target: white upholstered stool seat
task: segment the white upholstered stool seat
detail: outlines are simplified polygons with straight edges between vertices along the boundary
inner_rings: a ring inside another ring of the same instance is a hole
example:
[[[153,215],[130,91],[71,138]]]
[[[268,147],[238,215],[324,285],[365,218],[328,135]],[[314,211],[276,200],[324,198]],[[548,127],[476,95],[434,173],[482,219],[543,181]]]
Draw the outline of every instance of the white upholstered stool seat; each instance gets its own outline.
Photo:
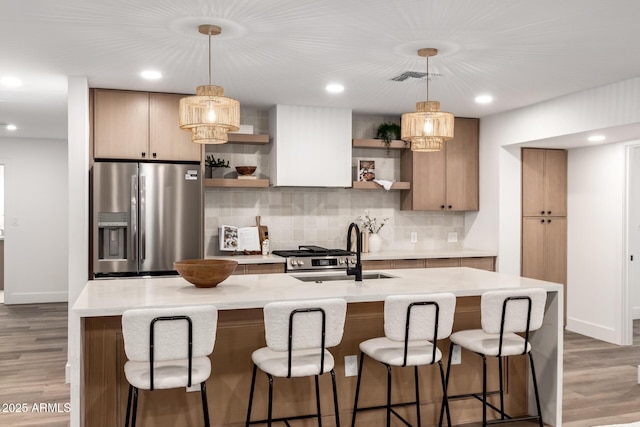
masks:
[[[429,341],[425,340],[417,341],[409,341],[408,346],[406,365],[404,359],[404,342],[392,341],[385,337],[380,337],[367,340],[361,343],[359,347],[361,351],[373,359],[384,364],[395,366],[416,366],[432,364],[441,360],[443,354],[436,346],[435,351],[435,359],[433,359],[433,344]]]
[[[450,339],[449,365],[446,377],[447,385],[451,368],[451,358],[454,344],[479,355],[483,363],[482,382],[483,386],[482,393],[474,393],[457,396],[448,395],[448,399],[475,397],[483,403],[482,423],[483,427],[489,424],[528,420],[538,420],[539,427],[543,427],[534,361],[531,353],[532,347],[529,341],[529,334],[542,326],[547,294],[544,289],[534,288],[519,288],[514,289],[486,292],[481,296],[481,329],[458,331],[451,334]],[[512,418],[504,412],[503,357],[528,354],[537,409],[537,415]],[[487,391],[487,357],[498,357],[499,391]],[[500,419],[487,421],[487,406],[499,413]],[[498,394],[500,399],[499,408],[487,401],[488,394]],[[441,410],[439,426],[443,425],[443,414]]]
[[[322,372],[328,372],[333,370],[335,362],[331,353],[325,349],[324,353],[324,366],[321,370],[320,363],[320,351],[314,349],[300,350],[292,352],[292,358],[291,371],[290,376],[288,370],[288,354],[271,350],[267,346],[253,352],[252,357],[253,362],[264,372],[272,375],[276,377],[301,377],[318,375]]]
[[[437,340],[447,338],[452,331],[456,299],[453,293],[438,293],[432,294],[397,295],[386,297],[384,305],[384,328],[385,336],[364,340],[359,346],[361,353],[351,426],[355,427],[357,411],[386,408],[386,426],[391,426],[391,414],[395,415],[406,425],[410,426],[409,422],[394,410],[393,407],[406,405],[406,403],[391,404],[392,367],[414,367],[415,402],[409,402],[416,406],[417,426],[421,425],[418,366],[438,364],[440,369],[440,378],[443,390],[443,406],[449,416],[445,385],[444,371],[441,363],[442,355],[436,344]],[[387,399],[386,406],[376,406],[358,409],[358,402],[365,355],[383,364],[387,369]]]
[[[154,365],[154,389],[162,389],[179,388],[188,386],[188,360],[181,360],[179,361],[168,361],[156,362]],[[141,389],[150,390],[150,377],[149,362],[143,362],[127,361],[124,367],[125,375],[129,383],[134,387]],[[208,357],[192,358],[192,384],[198,384],[207,380],[211,373],[211,362]]]
[[[451,342],[471,351],[488,356],[497,356],[500,352],[500,334],[489,334],[480,329],[476,330],[467,330],[452,333],[450,337]],[[503,338],[501,355],[505,356],[522,355],[525,348],[525,339],[514,333],[504,333]],[[531,345],[526,342],[526,354],[531,350]]]
[[[200,384],[205,427],[210,427],[206,389],[206,381],[211,374],[211,363],[208,356],[212,353],[215,342],[218,316],[217,309],[212,306],[190,306],[173,308],[146,308],[124,311],[122,318],[122,329],[125,351],[128,360],[125,364],[124,371],[129,387],[125,426],[129,426],[130,414],[132,427],[136,425],[138,389],[149,390],[189,387],[193,384]]]
[[[318,418],[318,424],[322,426],[320,401],[319,376],[330,371],[332,381],[336,426],[340,427],[336,382],[334,368],[334,358],[327,348],[335,347],[341,342],[345,325],[347,302],[343,299],[334,298],[328,299],[278,302],[267,304],[264,308],[265,339],[267,346],[252,352],[253,370],[246,421],[246,426],[257,423],[267,423],[270,427],[273,421],[284,421],[288,425],[288,420],[314,417]],[[287,378],[313,376],[315,381],[317,415],[301,415],[277,419],[272,418],[273,396],[273,377]],[[251,420],[251,415],[257,370],[258,368],[267,375],[269,382],[267,420]]]

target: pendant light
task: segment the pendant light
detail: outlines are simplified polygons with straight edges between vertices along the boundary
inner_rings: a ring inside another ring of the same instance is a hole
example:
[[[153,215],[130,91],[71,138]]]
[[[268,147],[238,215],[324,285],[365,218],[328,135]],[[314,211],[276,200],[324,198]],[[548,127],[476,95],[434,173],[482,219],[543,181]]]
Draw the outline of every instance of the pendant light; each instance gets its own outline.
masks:
[[[452,139],[454,135],[454,116],[450,113],[440,111],[440,103],[437,101],[429,101],[429,57],[437,55],[437,49],[431,48],[424,48],[417,51],[419,57],[426,57],[427,67],[427,100],[416,103],[416,112],[403,114],[401,120],[401,139],[410,142],[412,151],[437,151],[441,150],[444,142]]]
[[[237,100],[225,97],[223,87],[211,84],[211,37],[221,33],[221,27],[214,25],[199,25],[198,30],[201,34],[208,35],[209,41],[209,85],[197,86],[196,95],[180,99],[179,110],[180,129],[192,131],[192,142],[206,144],[223,144],[227,142],[227,132],[239,130],[240,116],[240,106]]]

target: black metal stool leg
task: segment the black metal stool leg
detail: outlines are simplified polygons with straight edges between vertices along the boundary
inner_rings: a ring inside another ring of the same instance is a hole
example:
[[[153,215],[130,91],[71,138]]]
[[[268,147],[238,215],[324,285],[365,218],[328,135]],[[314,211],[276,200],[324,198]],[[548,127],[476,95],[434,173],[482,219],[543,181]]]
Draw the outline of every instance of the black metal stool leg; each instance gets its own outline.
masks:
[[[483,355],[481,355],[483,362],[483,427],[487,427],[487,374],[486,357]]]
[[[351,427],[355,427],[355,425],[357,410],[359,394],[362,375],[364,357],[364,353],[360,351],[360,360],[358,374],[354,403],[353,408],[352,420]]]
[[[501,420],[505,420],[504,404],[503,383],[503,364],[502,357],[498,357],[499,363],[499,384],[500,404]]]
[[[251,384],[249,400],[246,420],[245,427],[249,427],[252,408],[253,399],[255,384],[257,369],[257,367],[254,363],[253,368],[252,379]]]
[[[133,404],[132,423],[132,427],[136,426],[137,413],[138,395],[138,388],[134,387],[133,394]]]
[[[336,423],[336,427],[340,427],[339,410],[338,405],[337,390],[335,374],[334,370],[333,369],[329,372],[331,373],[333,390],[334,402],[334,406]]]
[[[390,365],[386,365],[388,371],[387,392],[387,418],[386,427],[390,427],[391,407],[391,385],[392,381],[391,372],[391,367]]]
[[[319,387],[319,376],[315,374],[315,383],[316,399],[317,413],[318,423],[319,427],[323,426],[322,425],[321,412],[320,396]]]
[[[203,411],[205,427],[210,427],[210,423],[208,407],[208,403],[206,389],[206,382],[203,381],[201,384],[201,394],[203,409]]]
[[[438,361],[440,372],[441,379],[441,383],[443,388],[443,401],[441,410],[440,427],[442,424],[442,414],[443,408],[446,412],[448,426],[451,427],[451,420],[448,400],[447,389],[444,371],[442,361]]]
[[[417,423],[418,427],[421,427],[420,401],[419,396],[419,386],[418,365],[414,366],[414,375],[415,389],[416,403],[417,419]]]
[[[531,367],[531,371],[533,382],[535,395],[538,414],[539,423],[539,427],[544,427],[543,421],[542,418],[541,409],[538,390],[537,382],[533,358],[531,352],[529,352],[529,358]]]
[[[442,377],[443,387],[443,394],[444,392],[443,401],[441,408],[439,422],[439,427],[442,427],[443,423],[443,418],[445,409],[447,411],[448,425],[451,427],[451,423],[449,411],[448,402],[447,392],[451,365],[453,349],[454,344],[450,343],[449,353],[448,358],[448,363],[447,367],[446,378]],[[441,366],[441,373],[442,371],[442,364]],[[446,399],[446,405],[445,402],[445,397]]]
[[[133,386],[129,384],[128,396],[126,413],[125,426],[125,427],[129,427],[130,413],[131,409],[132,393]]]
[[[272,412],[273,390],[273,378],[271,375],[267,374],[269,381],[268,405],[268,427],[272,427]]]

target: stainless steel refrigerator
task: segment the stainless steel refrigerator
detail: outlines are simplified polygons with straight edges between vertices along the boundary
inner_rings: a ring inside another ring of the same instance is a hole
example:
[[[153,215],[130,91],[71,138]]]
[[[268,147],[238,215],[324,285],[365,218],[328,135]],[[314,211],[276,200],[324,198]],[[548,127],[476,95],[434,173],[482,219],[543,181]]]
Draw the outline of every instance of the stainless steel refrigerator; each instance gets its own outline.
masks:
[[[108,277],[176,274],[172,263],[177,260],[201,258],[202,248],[202,182],[199,164],[118,162],[95,162],[92,171],[92,267],[93,277]]]

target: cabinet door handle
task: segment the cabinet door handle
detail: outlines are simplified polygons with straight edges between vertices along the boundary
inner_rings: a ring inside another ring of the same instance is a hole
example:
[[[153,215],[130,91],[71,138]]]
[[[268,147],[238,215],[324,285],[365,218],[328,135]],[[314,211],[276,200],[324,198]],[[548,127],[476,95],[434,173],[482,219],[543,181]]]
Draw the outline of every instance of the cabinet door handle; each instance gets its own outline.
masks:
[[[441,209],[444,209],[445,207],[445,205],[441,205]]]
[[[553,213],[551,211],[547,211],[547,214],[551,215],[549,214]]]
[[[157,157],[157,153],[153,152],[152,155],[153,158],[155,159]]]
[[[544,223],[546,221],[543,219],[541,219],[541,223]]]
[[[543,216],[545,213],[544,209],[543,211],[540,212]]]
[[[452,209],[452,205],[448,205],[448,209]]]
[[[142,158],[145,158],[146,156],[146,152],[142,152],[141,155]]]
[[[547,220],[548,223],[552,222],[551,221],[551,219]]]

